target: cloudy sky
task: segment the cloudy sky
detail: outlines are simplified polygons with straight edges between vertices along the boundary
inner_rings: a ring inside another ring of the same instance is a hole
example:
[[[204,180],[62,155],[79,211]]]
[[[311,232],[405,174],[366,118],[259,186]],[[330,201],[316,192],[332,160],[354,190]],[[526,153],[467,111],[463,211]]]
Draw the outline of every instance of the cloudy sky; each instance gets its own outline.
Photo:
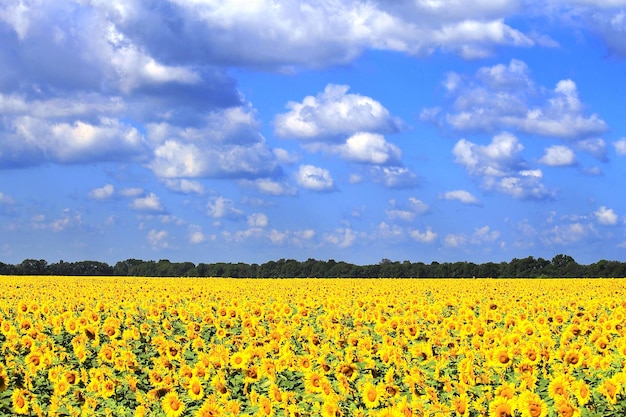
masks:
[[[626,260],[626,41],[626,1],[420,0],[230,0],[68,0],[2,0],[0,9],[0,262],[18,263],[27,258],[73,261],[90,259],[112,263],[129,258],[201,262],[264,262],[281,258],[339,260],[368,265],[382,260],[499,262],[530,256],[548,258],[563,252],[586,264],[602,259]]]

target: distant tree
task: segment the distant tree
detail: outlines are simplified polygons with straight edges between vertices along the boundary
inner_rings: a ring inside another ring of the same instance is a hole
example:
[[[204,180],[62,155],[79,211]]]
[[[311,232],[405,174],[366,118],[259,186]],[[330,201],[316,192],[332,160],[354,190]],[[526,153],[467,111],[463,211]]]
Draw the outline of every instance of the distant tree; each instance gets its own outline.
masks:
[[[47,269],[47,261],[42,259],[38,260],[32,259],[24,259],[16,268],[16,274],[21,275],[46,275],[49,273]]]

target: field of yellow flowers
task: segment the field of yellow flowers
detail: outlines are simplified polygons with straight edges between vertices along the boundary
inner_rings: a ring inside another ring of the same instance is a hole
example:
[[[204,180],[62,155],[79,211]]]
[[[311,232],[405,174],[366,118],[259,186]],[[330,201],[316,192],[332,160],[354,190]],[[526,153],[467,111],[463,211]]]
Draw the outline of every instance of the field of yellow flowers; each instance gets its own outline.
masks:
[[[257,279],[156,279],[138,278],[6,277],[0,277],[0,415],[65,416],[458,416],[538,417],[557,416],[626,416],[626,287],[623,280],[527,280]]]

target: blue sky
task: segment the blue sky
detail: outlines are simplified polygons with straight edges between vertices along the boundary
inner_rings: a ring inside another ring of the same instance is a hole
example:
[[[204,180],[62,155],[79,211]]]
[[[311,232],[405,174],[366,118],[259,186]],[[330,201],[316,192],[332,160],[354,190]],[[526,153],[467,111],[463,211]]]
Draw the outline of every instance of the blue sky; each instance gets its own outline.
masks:
[[[572,255],[579,263],[626,259],[626,125],[626,0],[584,0],[533,2],[510,0],[486,1],[265,0],[233,1],[8,1],[0,8],[0,261],[13,264],[29,258],[57,261],[98,260],[111,263],[129,258],[201,262],[262,262],[284,258],[336,259],[367,265],[381,260],[498,262],[530,256],[548,258],[560,253]]]

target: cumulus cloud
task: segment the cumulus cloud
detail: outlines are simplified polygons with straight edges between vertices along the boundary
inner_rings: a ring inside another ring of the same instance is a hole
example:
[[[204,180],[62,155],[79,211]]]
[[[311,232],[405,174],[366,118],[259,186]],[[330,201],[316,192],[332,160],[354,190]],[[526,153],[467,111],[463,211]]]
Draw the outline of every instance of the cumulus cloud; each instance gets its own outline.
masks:
[[[102,187],[91,190],[88,195],[91,199],[98,200],[105,200],[111,197],[114,193],[114,186],[111,184],[107,184]]]
[[[626,139],[621,139],[612,143],[618,156],[626,156]]]
[[[616,225],[618,221],[618,216],[613,209],[610,209],[605,206],[601,206],[598,210],[594,212],[595,217],[599,224],[604,225]]]
[[[298,247],[300,247],[307,243],[312,241],[316,234],[314,230],[310,229],[296,230],[285,230],[281,231],[276,229],[272,229],[268,232],[267,236],[271,243],[276,245],[289,244]]]
[[[231,199],[226,198],[222,196],[218,196],[207,204],[207,214],[211,217],[217,219],[228,219],[235,220],[244,217],[244,212],[236,207],[234,203]]]
[[[395,199],[389,200],[389,208],[385,210],[388,218],[393,220],[396,219],[406,221],[412,221],[417,216],[427,213],[430,209],[429,205],[414,197],[410,197],[407,203],[399,204]]]
[[[514,135],[507,133],[502,133],[493,137],[491,143],[487,145],[479,145],[464,139],[459,140],[454,147],[452,152],[455,157],[455,162],[463,166],[469,174],[479,179],[483,187],[488,190],[494,190],[511,196],[517,199],[544,199],[552,197],[552,193],[541,181],[543,175],[540,169],[527,169],[526,163],[520,155],[523,147]]]
[[[247,222],[250,227],[254,227],[261,228],[267,227],[269,223],[269,220],[267,216],[263,213],[253,213],[247,217]]]
[[[475,230],[470,240],[471,244],[480,244],[488,242],[493,242],[497,240],[500,236],[500,232],[496,230],[493,230],[487,225],[476,229]]]
[[[251,188],[257,190],[259,193],[272,196],[288,196],[297,194],[297,189],[283,180],[275,180],[268,178],[257,178],[259,179],[252,180],[244,179],[239,182],[242,186]]]
[[[414,172],[407,168],[398,166],[374,166],[369,168],[369,174],[373,182],[381,184],[385,187],[395,189],[407,189],[416,187],[419,183],[418,177]]]
[[[146,238],[153,249],[166,249],[171,247],[168,241],[168,237],[169,233],[164,230],[159,230],[151,229],[148,233]]]
[[[566,146],[559,145],[555,145],[545,149],[545,153],[539,160],[540,163],[550,166],[570,166],[576,164],[576,158],[575,154],[572,149]]]
[[[579,221],[568,223],[555,225],[543,233],[542,239],[546,245],[569,245],[575,243],[593,236],[597,236],[597,232],[592,224]]]
[[[138,211],[151,212],[161,212],[164,210],[162,206],[161,202],[158,196],[154,193],[150,193],[143,197],[135,198],[131,204],[131,208]]]
[[[397,164],[402,154],[400,149],[396,146],[387,142],[383,135],[361,132],[355,134],[348,138],[344,144],[337,147],[337,151],[348,160],[374,164]]]
[[[316,96],[306,96],[302,102],[289,102],[286,107],[290,110],[286,113],[277,115],[274,120],[275,132],[279,137],[312,140],[340,139],[358,132],[389,133],[398,131],[402,125],[400,120],[392,116],[382,104],[372,98],[356,94],[347,94],[349,86],[329,84],[325,87],[324,91]]]
[[[213,111],[206,116],[202,125],[198,127],[178,127],[167,123],[149,124],[148,129],[148,137],[151,142],[157,144],[154,149],[154,158],[148,165],[157,176],[163,178],[246,178],[276,174],[280,170],[274,154],[258,130],[258,124],[252,109],[238,107]]]
[[[455,248],[463,246],[467,243],[467,237],[463,234],[448,234],[444,237],[443,242],[446,247],[448,247]]]
[[[477,197],[465,190],[454,190],[452,191],[448,191],[442,194],[441,197],[446,200],[453,200],[458,201],[464,204],[472,205],[476,205],[481,204]]]
[[[334,182],[329,171],[323,168],[306,164],[300,166],[296,175],[296,182],[303,188],[315,191],[329,191],[334,190]]]
[[[409,235],[418,242],[427,243],[433,242],[438,236],[438,234],[432,231],[431,227],[427,227],[425,231],[421,232],[421,231],[417,229],[409,230]]]
[[[101,161],[109,161],[132,160],[140,158],[146,147],[145,140],[137,129],[114,119],[106,118],[101,118],[95,123],[77,120],[72,123],[58,122],[26,115],[21,115],[7,120],[4,126],[6,130],[2,131],[2,124],[0,124],[0,135],[4,138],[0,143],[0,166],[16,166],[35,165],[47,162],[71,164]]]
[[[606,143],[603,139],[599,138],[588,138],[590,139],[581,140],[575,143],[578,149],[588,153],[599,160],[603,162],[607,162],[607,148]]]
[[[459,131],[493,133],[505,129],[530,134],[573,141],[581,141],[595,138],[608,130],[607,124],[596,114],[587,115],[583,104],[579,97],[576,83],[570,79],[559,80],[553,89],[537,86],[531,78],[529,68],[523,61],[511,60],[508,65],[499,64],[491,67],[482,67],[474,76],[466,76],[459,74],[448,74],[444,82],[450,102],[448,110],[425,109],[422,113],[422,118],[431,120]]]
[[[197,181],[190,180],[182,178],[184,179],[164,179],[164,183],[167,188],[175,192],[186,194],[196,194],[200,195],[204,194],[205,190],[203,185]]]
[[[328,243],[336,246],[340,248],[346,248],[352,246],[357,239],[359,235],[356,231],[352,230],[349,226],[344,228],[339,228],[330,233],[324,233],[323,240]]]
[[[207,238],[204,233],[201,230],[197,229],[195,230],[191,230],[189,233],[188,237],[188,241],[193,244],[199,244],[204,242],[208,239]]]

